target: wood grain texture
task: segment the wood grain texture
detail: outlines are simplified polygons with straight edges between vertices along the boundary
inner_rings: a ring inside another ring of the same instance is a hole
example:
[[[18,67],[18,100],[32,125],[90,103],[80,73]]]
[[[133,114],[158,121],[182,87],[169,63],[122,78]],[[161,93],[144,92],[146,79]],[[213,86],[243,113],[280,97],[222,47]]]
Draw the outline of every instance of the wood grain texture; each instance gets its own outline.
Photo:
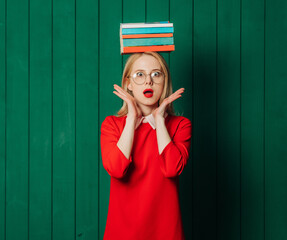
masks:
[[[29,28],[28,21],[28,1],[22,1],[12,0],[7,3],[7,43],[6,47],[7,55],[7,69],[6,110],[6,120],[6,189],[6,233],[5,240],[19,239],[28,240],[28,212],[29,190],[28,182],[29,172],[29,67],[28,32]]]
[[[101,124],[107,115],[115,115],[124,102],[113,93],[113,84],[121,85],[123,69],[129,54],[120,55],[119,23],[164,21],[168,20],[174,24],[174,37],[175,51],[161,54],[169,65],[174,92],[184,86],[185,92],[174,103],[176,114],[188,117],[193,125],[190,159],[180,178],[180,203],[186,239],[282,240],[287,238],[286,178],[287,104],[286,95],[287,31],[286,18],[287,2],[282,0],[230,0],[186,0],[94,1],[90,0],[72,1],[0,0],[0,240],[102,239],[104,234],[109,202],[110,175],[103,169],[99,144]]]
[[[29,93],[30,103],[30,116],[29,123],[30,127],[29,182],[29,239],[34,240],[41,239],[46,240],[51,239],[52,235],[52,173],[52,106],[52,29],[52,1],[47,1],[43,2],[39,1],[30,1],[30,82],[30,89]]]
[[[193,30],[193,2],[188,0],[182,0],[178,1],[172,0],[170,3],[170,21],[174,22],[175,36],[174,40],[175,44],[175,51],[170,53],[170,71],[173,88],[173,92],[183,87],[185,88],[185,90],[181,97],[175,100],[173,104],[177,115],[183,115],[192,121],[193,103]],[[192,184],[193,186],[193,150],[191,145],[190,157],[185,168],[181,174],[179,180],[179,196],[184,232],[186,239],[192,239],[192,235],[193,231],[192,222],[193,211],[192,207],[193,199],[192,195],[193,191]],[[192,136],[192,144],[194,143]],[[185,14],[181,13],[185,12]]]
[[[286,95],[287,85],[287,70],[286,66],[287,60],[287,51],[286,47],[287,37],[287,2],[280,0],[272,1],[266,0],[265,29],[265,137],[265,214],[265,234],[266,240],[277,239],[282,240],[287,238],[287,204],[287,176],[286,172],[287,166],[287,150],[285,146],[287,139],[287,99]]]
[[[5,231],[6,227],[5,222],[6,215],[5,210],[5,196],[6,188],[5,190],[6,172],[6,28],[6,4],[5,0],[0,0],[0,144],[0,202],[0,239],[5,239]]]
[[[218,0],[217,5],[217,49],[216,72],[216,165],[216,191],[217,213],[217,239],[226,240],[231,239],[236,240],[240,240],[240,171],[240,118],[241,114],[240,109],[240,55],[240,1],[234,0]]]
[[[75,1],[61,0],[53,2],[53,93],[53,161],[53,166],[52,168],[53,178],[52,182],[53,186],[53,233],[52,235],[54,240],[66,240],[75,238],[75,213],[76,209],[75,196],[76,195],[75,184],[76,173],[75,164],[76,158],[75,153],[76,141],[75,130],[76,123],[75,114],[75,99],[76,95],[75,72]]]
[[[109,1],[100,0],[99,19],[99,88],[98,92],[99,96],[99,129],[106,116],[111,115],[116,115],[117,110],[119,109],[122,103],[121,99],[113,93],[113,84],[121,85],[122,65],[122,57],[120,53],[120,47],[119,34],[120,24],[122,21],[122,1],[114,1],[112,7]],[[110,177],[103,166],[101,158],[99,160],[99,235],[99,239],[103,239],[107,216],[109,199]],[[98,132],[99,136],[100,132]]]
[[[241,218],[241,239],[264,239],[264,217],[265,213],[264,204],[264,147],[264,86],[264,1],[251,1],[243,0],[241,14],[241,127]]]
[[[194,0],[194,37],[193,78],[193,92],[194,96],[193,100],[193,147],[193,213],[192,220],[193,234],[192,232],[193,239],[215,239],[217,230],[216,226],[217,220],[217,204],[216,200],[217,196],[217,148],[216,144],[217,136],[217,107],[216,102],[217,98],[216,57],[217,40],[216,39],[216,24],[217,20],[216,11],[216,0],[205,0],[207,1]]]
[[[99,25],[98,18],[98,1],[84,0],[76,2],[76,58],[76,83],[75,88],[76,104],[75,108],[76,120],[76,208],[76,239],[99,239],[98,233],[99,231],[99,209],[98,205],[99,201],[99,166],[100,161],[99,156],[99,140],[98,136],[99,130],[99,66],[99,57],[98,34]]]

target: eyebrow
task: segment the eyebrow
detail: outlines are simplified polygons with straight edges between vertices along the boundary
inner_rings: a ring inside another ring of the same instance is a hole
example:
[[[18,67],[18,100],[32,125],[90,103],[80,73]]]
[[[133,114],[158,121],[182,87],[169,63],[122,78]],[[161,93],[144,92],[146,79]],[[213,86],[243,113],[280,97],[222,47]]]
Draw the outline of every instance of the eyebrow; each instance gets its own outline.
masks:
[[[143,69],[136,69],[138,70],[134,70],[137,71],[146,71]],[[161,69],[152,69],[153,72],[153,70],[157,70],[161,71]]]

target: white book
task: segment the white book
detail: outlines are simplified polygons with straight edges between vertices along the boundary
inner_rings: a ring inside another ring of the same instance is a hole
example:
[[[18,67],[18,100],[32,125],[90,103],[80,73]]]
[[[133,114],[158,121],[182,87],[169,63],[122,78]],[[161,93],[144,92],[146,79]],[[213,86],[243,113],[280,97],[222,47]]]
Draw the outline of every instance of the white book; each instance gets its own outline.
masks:
[[[121,23],[121,28],[139,28],[156,27],[173,27],[173,23],[162,23],[157,22],[153,23]]]

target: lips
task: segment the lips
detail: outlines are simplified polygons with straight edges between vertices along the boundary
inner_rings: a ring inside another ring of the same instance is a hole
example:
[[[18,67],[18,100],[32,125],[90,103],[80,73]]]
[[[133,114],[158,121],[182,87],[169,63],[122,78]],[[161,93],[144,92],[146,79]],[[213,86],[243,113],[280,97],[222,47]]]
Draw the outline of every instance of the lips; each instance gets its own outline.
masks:
[[[153,93],[153,90],[151,89],[146,89],[142,92],[145,94],[147,92]]]
[[[153,90],[151,89],[145,89],[143,92],[144,96],[148,98],[151,98],[153,95]]]

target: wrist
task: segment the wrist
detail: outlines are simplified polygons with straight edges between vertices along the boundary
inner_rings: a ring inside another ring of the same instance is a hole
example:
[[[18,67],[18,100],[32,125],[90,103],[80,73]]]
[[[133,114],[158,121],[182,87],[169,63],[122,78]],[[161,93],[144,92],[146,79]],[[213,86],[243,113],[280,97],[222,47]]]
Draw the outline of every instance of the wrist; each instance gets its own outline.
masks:
[[[130,124],[136,124],[137,118],[136,117],[128,116],[126,118],[126,122],[128,122]]]
[[[159,123],[164,122],[165,118],[161,116],[157,116],[155,119],[156,124],[158,121]]]

